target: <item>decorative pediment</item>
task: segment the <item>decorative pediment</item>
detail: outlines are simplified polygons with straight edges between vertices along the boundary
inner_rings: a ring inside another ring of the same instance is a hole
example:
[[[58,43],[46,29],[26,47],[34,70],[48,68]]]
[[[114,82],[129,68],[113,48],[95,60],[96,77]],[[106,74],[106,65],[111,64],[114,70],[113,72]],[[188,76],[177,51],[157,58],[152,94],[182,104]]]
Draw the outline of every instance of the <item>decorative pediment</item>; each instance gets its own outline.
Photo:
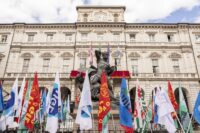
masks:
[[[52,57],[54,56],[49,52],[45,52],[47,53],[44,53],[40,56],[44,58],[49,57],[47,58]]]
[[[68,52],[65,52],[61,54],[61,57],[73,57],[73,55],[72,54]]]
[[[123,53],[118,50],[114,51],[111,55],[113,57],[122,57],[123,55]]]
[[[21,56],[21,57],[26,58],[32,58],[34,56],[30,53],[23,53]]]
[[[136,52],[131,52],[128,56],[128,57],[139,58],[141,56]]]
[[[0,58],[6,57],[5,56],[5,55],[0,53]]]
[[[90,55],[86,52],[80,52],[76,55],[79,57],[88,57]]]
[[[156,52],[152,52],[149,56],[151,58],[160,58],[162,56]]]
[[[177,53],[174,52],[170,54],[169,57],[170,58],[181,58],[181,55]]]

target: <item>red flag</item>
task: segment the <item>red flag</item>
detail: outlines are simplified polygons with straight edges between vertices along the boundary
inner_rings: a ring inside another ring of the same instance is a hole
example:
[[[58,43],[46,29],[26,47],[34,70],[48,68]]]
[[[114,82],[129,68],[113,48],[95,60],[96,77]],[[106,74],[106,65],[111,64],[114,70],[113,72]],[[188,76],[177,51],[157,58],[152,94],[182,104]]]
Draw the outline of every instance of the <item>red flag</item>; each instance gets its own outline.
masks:
[[[168,95],[173,106],[176,111],[178,109],[178,105],[176,101],[174,93],[171,85],[170,81],[168,81]],[[172,115],[173,119],[176,119],[176,114],[175,113],[177,112],[172,112]]]
[[[37,74],[35,71],[34,78],[32,88],[30,94],[28,106],[25,118],[25,126],[31,131],[33,130],[34,124],[34,116],[36,112],[39,108],[40,102],[40,94],[38,82],[37,75]]]
[[[107,122],[108,121],[104,121],[106,123],[103,123],[104,118],[105,116],[106,118],[106,114],[107,116],[111,108],[110,105],[110,98],[108,88],[106,76],[103,70],[102,72],[101,80],[100,93],[99,100],[98,115],[98,130],[101,131],[102,131],[102,124],[106,124]]]

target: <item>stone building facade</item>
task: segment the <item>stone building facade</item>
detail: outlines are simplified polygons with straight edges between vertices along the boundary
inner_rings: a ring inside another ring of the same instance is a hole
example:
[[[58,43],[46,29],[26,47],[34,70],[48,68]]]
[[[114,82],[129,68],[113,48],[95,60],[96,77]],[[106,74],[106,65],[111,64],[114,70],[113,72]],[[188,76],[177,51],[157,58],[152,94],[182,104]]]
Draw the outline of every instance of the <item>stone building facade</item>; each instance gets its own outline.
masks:
[[[9,91],[17,75],[19,76],[19,86],[23,77],[32,78],[35,71],[38,72],[39,83],[40,87],[52,88],[55,75],[55,72],[60,71],[61,89],[66,90],[66,94],[70,94],[71,102],[74,102],[76,96],[79,92],[74,78],[70,78],[70,72],[73,70],[84,70],[89,67],[89,54],[88,52],[91,46],[93,50],[100,49],[105,52],[110,45],[110,64],[114,66],[117,62],[117,69],[122,71],[124,70],[129,71],[131,77],[127,79],[131,97],[134,97],[136,79],[139,79],[141,87],[144,91],[146,100],[148,100],[151,95],[152,90],[158,85],[167,88],[167,80],[171,81],[175,94],[180,84],[184,91],[190,112],[192,110],[197,93],[200,88],[200,24],[186,23],[126,23],[124,17],[125,7],[121,6],[77,6],[78,19],[76,23],[24,23],[0,24],[0,78],[4,80],[4,89]],[[112,80],[115,96],[119,96],[120,82],[120,78],[113,78]],[[96,67],[96,60],[94,56],[94,64]],[[115,52],[120,52],[119,57]]]

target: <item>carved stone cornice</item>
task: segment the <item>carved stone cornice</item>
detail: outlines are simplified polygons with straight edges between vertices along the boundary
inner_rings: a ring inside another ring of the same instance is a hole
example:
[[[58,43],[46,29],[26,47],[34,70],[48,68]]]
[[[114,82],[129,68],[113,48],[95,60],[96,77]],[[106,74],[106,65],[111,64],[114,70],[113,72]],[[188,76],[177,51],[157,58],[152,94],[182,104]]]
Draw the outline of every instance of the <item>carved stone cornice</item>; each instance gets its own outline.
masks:
[[[80,52],[76,55],[79,57],[85,57],[85,58],[89,56],[90,55],[86,52]]]
[[[32,58],[34,56],[30,53],[23,53],[21,56],[21,57],[26,58]]]
[[[162,56],[156,52],[152,52],[149,56],[151,58],[160,58]]]
[[[175,52],[174,52],[170,54],[169,57],[170,58],[181,58],[181,55]]]
[[[65,58],[63,57],[69,57],[67,58],[72,57],[74,56],[69,52],[65,52],[61,54],[61,57]]]
[[[140,58],[140,54],[139,54],[136,52],[131,52],[128,56],[128,57],[135,58]]]
[[[55,57],[49,52],[48,52],[41,54],[40,58],[41,57],[46,58],[49,57],[47,58],[51,57]]]
[[[182,49],[182,53],[192,53],[192,48],[182,48],[181,51]]]

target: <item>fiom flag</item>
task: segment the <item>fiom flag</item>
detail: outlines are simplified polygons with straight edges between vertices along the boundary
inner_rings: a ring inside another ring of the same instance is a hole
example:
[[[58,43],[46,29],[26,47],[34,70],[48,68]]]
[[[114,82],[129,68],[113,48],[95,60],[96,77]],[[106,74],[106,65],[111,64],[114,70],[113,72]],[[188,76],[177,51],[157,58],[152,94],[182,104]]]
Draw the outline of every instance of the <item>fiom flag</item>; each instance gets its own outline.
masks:
[[[103,130],[103,133],[106,129],[108,120],[109,120],[110,114],[111,104],[110,106],[111,102],[110,104],[110,98],[109,94],[107,81],[106,76],[104,71],[102,71],[101,81],[100,92],[99,100],[98,115],[98,130],[101,131]]]
[[[200,123],[200,92],[199,92],[195,103],[194,110],[194,118],[198,123],[199,125]]]
[[[36,73],[35,71],[34,78],[31,90],[29,99],[28,106],[25,117],[25,124],[26,128],[27,128],[31,131],[33,130],[34,126],[34,119],[36,111],[39,109],[40,101],[40,94],[39,87],[38,83],[37,72]]]
[[[58,111],[59,105],[60,103],[61,105],[61,100],[59,104],[59,99],[62,99],[60,98],[59,97],[60,86],[59,73],[56,73],[55,81],[53,87],[52,93],[51,95],[49,107],[48,109],[48,113],[46,127],[46,131],[50,132],[51,133],[56,133],[58,128],[58,117],[59,109]]]
[[[130,98],[129,96],[127,87],[126,80],[125,78],[122,78],[121,86],[120,97],[120,105],[119,109],[120,119],[120,125],[124,128],[126,133],[133,133],[132,117],[132,112]]]
[[[83,88],[81,93],[81,97],[80,100],[77,114],[75,123],[79,124],[80,126],[80,130],[87,130],[92,128],[92,117],[91,112],[92,108],[91,91],[88,74],[88,71],[86,71],[86,74],[85,79],[83,84]],[[69,102],[68,104],[68,111],[69,109]]]
[[[175,133],[176,131],[176,129],[173,118],[172,119],[171,113],[175,111],[173,107],[167,94],[166,94],[165,90],[161,89],[163,90],[159,91],[156,93],[155,104],[158,105],[158,111],[157,109],[158,115],[158,123],[162,125],[165,125],[165,127],[169,133]]]

